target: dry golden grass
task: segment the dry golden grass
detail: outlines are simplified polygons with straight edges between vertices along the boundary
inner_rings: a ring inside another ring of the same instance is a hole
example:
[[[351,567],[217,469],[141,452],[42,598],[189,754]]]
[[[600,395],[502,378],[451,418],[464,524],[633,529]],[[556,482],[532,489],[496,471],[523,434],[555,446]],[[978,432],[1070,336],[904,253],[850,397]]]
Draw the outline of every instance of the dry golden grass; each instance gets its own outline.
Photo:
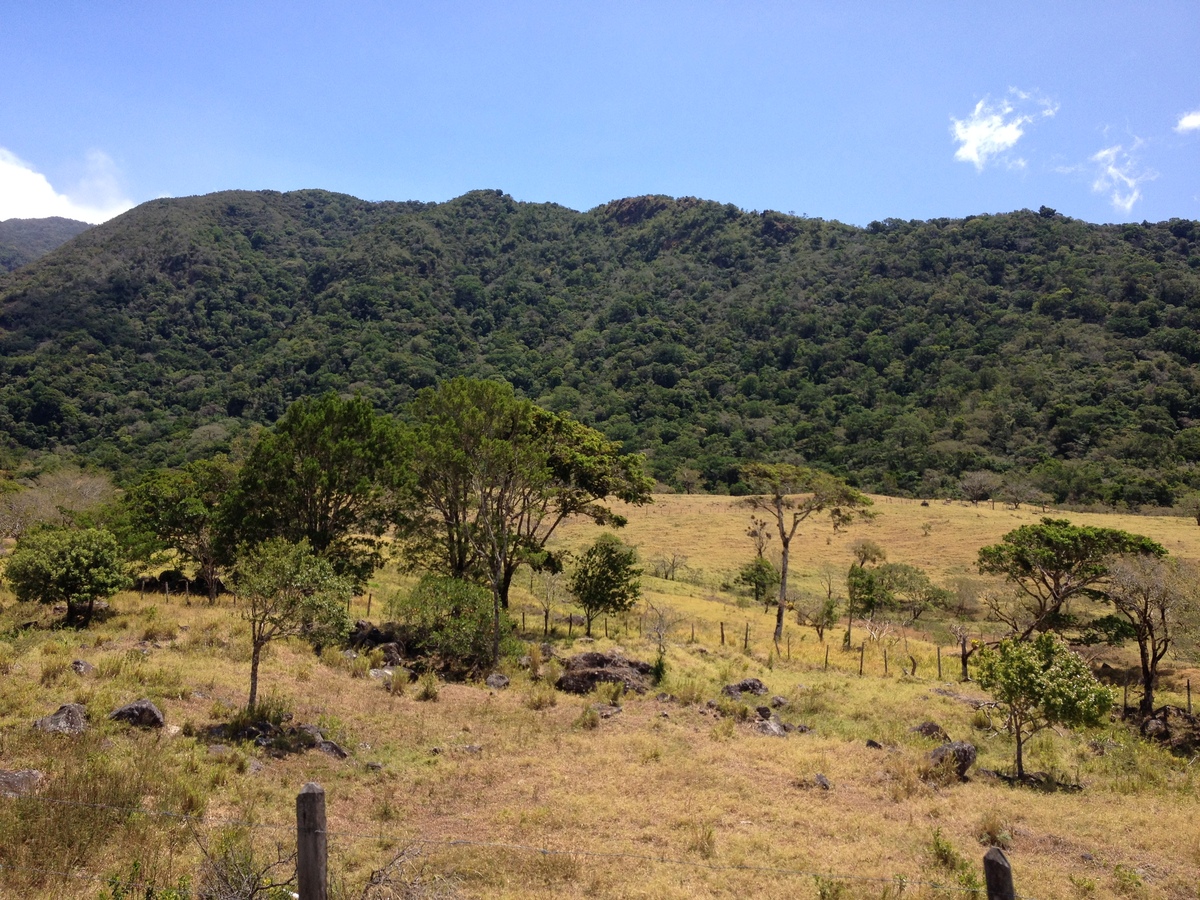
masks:
[[[328,655],[320,660],[301,644],[273,645],[263,664],[261,690],[284,700],[298,721],[316,723],[352,753],[344,762],[314,751],[274,760],[248,744],[214,756],[204,731],[244,703],[248,677],[248,638],[225,598],[215,607],[120,594],[113,617],[84,632],[10,628],[48,614],[0,600],[0,769],[41,768],[66,796],[88,796],[82,786],[103,783],[122,803],[204,816],[196,831],[211,846],[228,820],[255,824],[245,831],[264,853],[290,834],[295,794],[306,781],[319,781],[328,792],[331,866],[343,897],[360,897],[367,878],[406,846],[421,853],[406,869],[424,883],[396,897],[564,898],[819,897],[815,874],[852,876],[838,897],[899,897],[898,876],[908,880],[903,897],[968,897],[917,883],[970,884],[938,861],[933,832],[978,875],[985,840],[1003,833],[1020,893],[1040,897],[1196,898],[1200,877],[1200,825],[1195,818],[1197,768],[1141,743],[1119,723],[1087,733],[1045,732],[1031,743],[1027,765],[1085,785],[1081,793],[1034,793],[977,776],[964,785],[929,779],[924,757],[934,743],[908,730],[927,719],[978,745],[980,767],[1008,769],[1012,744],[1004,735],[975,727],[974,686],[951,683],[957,661],[946,660],[946,682],[936,681],[936,649],[915,630],[896,635],[884,678],[881,644],[867,644],[864,677],[857,677],[858,653],[842,652],[838,627],[825,669],[825,647],[792,620],[779,655],[767,640],[773,619],[721,587],[752,552],[744,531],[750,511],[729,498],[673,495],[631,515],[623,535],[648,559],[674,551],[689,555],[689,580],[645,580],[649,598],[677,609],[683,620],[669,640],[665,689],[680,700],[626,695],[621,713],[590,728],[580,726],[583,699],[559,694],[556,703],[532,702],[540,688],[513,664],[509,689],[493,692],[478,684],[440,684],[436,703],[418,701],[416,684],[398,695]],[[0,841],[23,835],[22,870],[0,871],[0,896],[96,898],[104,882],[39,875],[28,868],[124,875],[135,858],[156,885],[174,884],[197,869],[200,850],[181,820],[122,815],[61,817],[46,826],[92,825],[96,830],[82,851],[53,834],[22,831],[17,813],[46,807],[0,799]],[[824,526],[806,525],[794,551],[795,569],[806,579],[826,560],[845,567],[852,542],[865,536],[887,548],[890,558],[923,566],[940,578],[970,572],[976,549],[1042,513],[878,501],[876,522],[834,536]],[[753,675],[789,701],[780,718],[813,730],[775,739],[704,706],[723,684]],[[1200,557],[1200,530],[1186,520],[1070,515],[1072,521],[1116,525],[1156,537],[1181,556]],[[143,695],[158,703],[180,735],[136,735],[105,721],[109,709]],[[87,705],[95,730],[76,741],[32,731],[28,723],[70,700]],[[655,649],[634,613],[592,644],[651,659]],[[540,617],[526,576],[519,576],[513,602],[540,639]],[[383,600],[407,581],[387,571],[372,585],[372,619],[380,620]],[[598,529],[573,523],[560,537],[565,547],[583,546]],[[81,657],[99,667],[83,679],[61,665]],[[917,678],[900,674],[908,655],[918,659]],[[559,623],[558,652],[583,649],[565,638]],[[746,622],[751,626],[750,651],[741,649]],[[830,791],[813,785],[817,773],[829,778]],[[727,646],[719,644],[719,622],[727,623]]]

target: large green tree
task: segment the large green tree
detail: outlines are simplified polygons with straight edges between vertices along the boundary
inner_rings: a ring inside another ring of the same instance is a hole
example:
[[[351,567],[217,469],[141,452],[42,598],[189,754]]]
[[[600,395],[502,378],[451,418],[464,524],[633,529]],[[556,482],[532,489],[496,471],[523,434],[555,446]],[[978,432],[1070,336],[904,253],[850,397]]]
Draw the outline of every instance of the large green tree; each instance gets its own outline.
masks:
[[[1045,633],[1028,642],[1005,638],[998,646],[980,650],[978,674],[979,685],[1004,706],[1008,714],[1009,727],[1015,738],[1015,762],[1017,779],[1025,779],[1023,747],[1030,736],[1051,725],[1081,726],[1098,724],[1112,707],[1112,693],[1096,681],[1085,662],[1054,634]]]
[[[743,478],[755,494],[745,501],[754,508],[769,514],[773,517],[781,544],[781,562],[779,572],[779,588],[774,638],[777,643],[782,637],[787,597],[790,554],[790,544],[800,524],[814,515],[826,512],[835,532],[851,524],[856,518],[868,516],[871,500],[836,476],[805,467],[788,464],[773,464],[755,463],[743,468]]]
[[[291,405],[273,429],[261,434],[243,465],[227,508],[225,541],[230,545],[255,544],[276,536],[295,543],[307,542],[314,552],[328,559],[338,574],[348,576],[358,589],[383,562],[383,538],[394,516],[396,467],[402,462],[398,429],[389,417],[379,415],[363,397],[343,398],[329,392],[321,397],[300,399]]]
[[[1067,520],[1046,517],[1039,524],[1021,526],[1005,535],[1000,543],[981,548],[977,556],[980,573],[1002,575],[1019,589],[1020,602],[1009,607],[993,601],[992,612],[1020,638],[1061,627],[1065,606],[1073,596],[1087,596],[1102,600],[1100,589],[1109,573],[1109,559],[1116,554],[1142,554],[1158,558],[1166,555],[1166,549],[1150,538],[1116,529],[1073,525]]]
[[[346,606],[354,587],[349,579],[336,575],[330,562],[313,552],[306,542],[292,543],[283,538],[270,538],[247,552],[237,563],[239,606],[239,615],[249,624],[251,637],[251,668],[247,709],[253,710],[257,702],[261,653],[272,641],[290,637],[300,637],[318,646],[344,638],[350,627]]]
[[[223,506],[236,482],[238,468],[223,455],[210,459],[194,461],[177,470],[160,470],[150,473],[128,489],[122,500],[131,515],[135,526],[149,531],[162,546],[174,550],[185,561],[194,564],[212,602],[216,597],[221,567],[228,557],[227,537],[222,528]]]
[[[412,430],[405,501],[399,505],[398,531],[418,562],[456,577],[470,577],[487,585],[494,595],[494,652],[499,653],[500,613],[507,605],[512,576],[521,564],[555,570],[561,563],[545,546],[560,524],[574,515],[619,528],[626,520],[605,504],[611,498],[634,504],[649,503],[652,481],[643,473],[641,457],[624,454],[616,443],[566,415],[552,413],[516,396],[511,386],[502,383],[459,378],[420,393],[411,407]]]
[[[46,604],[67,603],[67,623],[87,626],[93,617],[95,601],[109,597],[128,584],[128,577],[118,541],[112,533],[103,529],[70,530],[55,528],[29,530],[22,535],[5,567],[4,575],[19,600]]]

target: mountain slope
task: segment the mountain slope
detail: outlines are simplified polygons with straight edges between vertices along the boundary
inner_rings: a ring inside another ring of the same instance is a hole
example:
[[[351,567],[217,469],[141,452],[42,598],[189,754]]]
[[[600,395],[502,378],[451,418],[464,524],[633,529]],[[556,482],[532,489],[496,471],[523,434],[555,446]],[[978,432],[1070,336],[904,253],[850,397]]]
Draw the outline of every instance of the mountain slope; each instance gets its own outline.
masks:
[[[863,229],[686,198],[632,197],[580,213],[550,204],[522,204],[496,191],[476,191],[444,204],[370,203],[317,190],[285,194],[234,192],[145,204],[0,281],[0,424],[19,446],[44,449],[64,445],[113,468],[169,463],[221,448],[251,423],[272,421],[295,396],[330,389],[361,392],[386,409],[399,409],[415,390],[451,373],[503,377],[549,408],[568,411],[650,456],[657,477],[673,482],[681,469],[697,469],[710,488],[737,490],[740,459],[802,457],[878,490],[926,494],[949,490],[963,471],[985,468],[1026,475],[1060,499],[1162,504],[1200,479],[1200,382],[1200,225],[1180,220],[1155,225],[1093,226],[1045,211],[922,222],[886,221]]]
[[[0,272],[8,272],[39,258],[92,226],[87,223],[60,217],[34,219],[11,219],[0,221]]]

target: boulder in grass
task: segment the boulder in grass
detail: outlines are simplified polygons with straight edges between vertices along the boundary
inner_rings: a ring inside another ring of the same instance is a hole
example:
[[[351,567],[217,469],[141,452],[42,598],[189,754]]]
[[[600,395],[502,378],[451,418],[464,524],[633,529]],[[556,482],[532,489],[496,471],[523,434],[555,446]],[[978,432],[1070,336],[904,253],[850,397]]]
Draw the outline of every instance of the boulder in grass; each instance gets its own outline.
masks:
[[[76,660],[71,663],[70,667],[77,675],[84,676],[91,675],[96,671],[96,667],[90,663],[84,660]]]
[[[623,683],[626,689],[638,693],[645,693],[649,686],[648,678],[653,669],[653,665],[643,661],[629,659],[614,651],[605,653],[591,651],[578,654],[566,660],[564,672],[555,684],[558,689],[569,693],[582,694],[590,693],[600,683]]]
[[[740,698],[743,693],[747,693],[759,696],[766,695],[769,691],[762,681],[756,678],[747,678],[735,684],[726,685],[722,690],[723,694],[735,700]]]
[[[975,746],[969,742],[960,741],[947,743],[930,751],[928,758],[935,765],[952,764],[960,780],[965,780],[967,771],[975,763],[977,754]]]
[[[113,711],[108,718],[112,720],[143,728],[161,728],[166,724],[164,715],[152,701],[143,698]]]
[[[927,721],[910,729],[910,733],[915,733],[942,743],[949,743],[950,739],[948,735],[942,727],[936,723],[931,721]]]
[[[490,688],[497,690],[501,690],[507,688],[510,683],[510,679],[505,675],[501,673],[493,673],[487,677],[485,684]]]
[[[64,704],[55,713],[39,719],[34,722],[34,727],[44,732],[74,735],[80,734],[87,729],[87,715],[85,707],[79,704]]]
[[[9,798],[14,798],[35,793],[40,787],[45,777],[42,772],[32,769],[24,769],[20,770],[0,770],[0,797]]]
[[[345,759],[349,756],[348,752],[335,742],[328,740],[320,740],[314,748],[338,759]]]

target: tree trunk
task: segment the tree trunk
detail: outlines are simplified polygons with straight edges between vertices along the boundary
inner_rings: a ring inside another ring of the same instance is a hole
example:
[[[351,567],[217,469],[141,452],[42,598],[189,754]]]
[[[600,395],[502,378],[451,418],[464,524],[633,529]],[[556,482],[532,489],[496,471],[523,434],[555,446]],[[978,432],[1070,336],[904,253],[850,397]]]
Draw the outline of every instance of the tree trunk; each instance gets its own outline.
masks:
[[[1014,731],[1016,739],[1016,773],[1018,781],[1024,781],[1023,754],[1023,748],[1022,723],[1019,717],[1014,717]]]
[[[493,591],[493,626],[492,657],[493,665],[498,665],[500,656],[501,609],[501,599],[498,591]]]
[[[781,534],[782,552],[781,556],[780,585],[774,639],[776,644],[782,639],[787,591],[790,539]]]
[[[252,650],[251,669],[250,688],[247,709],[253,711],[256,705],[258,684],[258,672],[262,645],[258,643],[254,643]]]
[[[1143,691],[1138,713],[1143,719],[1152,716],[1154,708],[1154,694],[1155,666],[1153,662],[1153,652],[1144,639],[1139,644],[1140,657],[1142,674],[1142,687]]]
[[[969,655],[967,648],[967,639],[963,637],[960,642],[961,652],[961,680],[964,682],[969,681],[968,663]]]

